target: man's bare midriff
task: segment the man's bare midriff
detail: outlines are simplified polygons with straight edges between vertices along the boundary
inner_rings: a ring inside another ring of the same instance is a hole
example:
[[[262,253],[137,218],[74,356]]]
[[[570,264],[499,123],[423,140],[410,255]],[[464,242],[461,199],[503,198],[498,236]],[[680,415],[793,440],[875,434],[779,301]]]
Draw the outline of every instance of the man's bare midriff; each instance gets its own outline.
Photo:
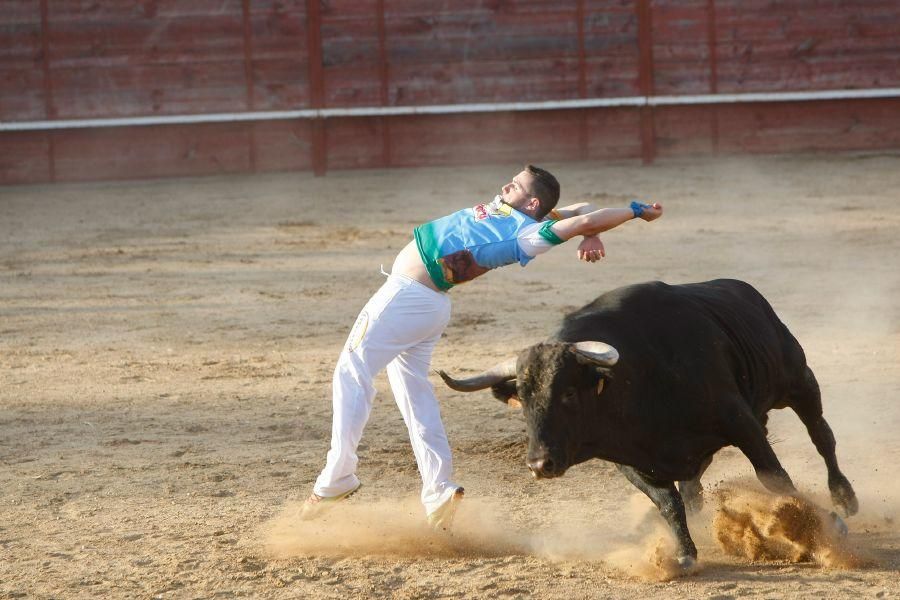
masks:
[[[397,274],[404,275],[436,291],[440,291],[432,280],[421,258],[415,241],[413,240],[406,245],[398,254],[392,266],[392,274]]]

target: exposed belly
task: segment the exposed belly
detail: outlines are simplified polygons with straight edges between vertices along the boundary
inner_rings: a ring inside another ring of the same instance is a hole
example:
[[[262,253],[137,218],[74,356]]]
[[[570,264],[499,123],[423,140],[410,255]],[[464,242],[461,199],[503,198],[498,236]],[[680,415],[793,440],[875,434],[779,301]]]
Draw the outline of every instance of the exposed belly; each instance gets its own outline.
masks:
[[[408,243],[398,254],[392,266],[392,274],[397,274],[404,275],[436,291],[440,291],[431,279],[418,251],[415,240]]]

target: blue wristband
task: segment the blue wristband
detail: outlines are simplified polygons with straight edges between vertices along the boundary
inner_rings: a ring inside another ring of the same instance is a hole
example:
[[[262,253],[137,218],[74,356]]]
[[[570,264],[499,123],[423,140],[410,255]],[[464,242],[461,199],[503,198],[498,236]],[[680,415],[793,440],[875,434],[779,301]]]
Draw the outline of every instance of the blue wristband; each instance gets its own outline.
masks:
[[[636,201],[632,201],[630,204],[630,207],[633,212],[634,218],[639,218],[643,213],[644,209],[650,208],[650,205],[640,203]]]

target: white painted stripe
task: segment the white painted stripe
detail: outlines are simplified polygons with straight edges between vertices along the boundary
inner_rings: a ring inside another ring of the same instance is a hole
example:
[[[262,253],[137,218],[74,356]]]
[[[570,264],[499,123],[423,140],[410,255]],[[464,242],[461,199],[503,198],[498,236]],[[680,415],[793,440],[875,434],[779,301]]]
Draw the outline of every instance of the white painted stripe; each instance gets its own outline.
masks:
[[[484,103],[414,106],[358,107],[246,112],[111,118],[0,122],[0,131],[39,131],[44,130],[136,126],[260,121],[325,118],[480,113],[620,107],[663,106],[767,102],[785,102],[882,98],[900,98],[900,88],[881,88],[877,89],[832,90],[793,92],[658,96],[643,96],[526,102]]]

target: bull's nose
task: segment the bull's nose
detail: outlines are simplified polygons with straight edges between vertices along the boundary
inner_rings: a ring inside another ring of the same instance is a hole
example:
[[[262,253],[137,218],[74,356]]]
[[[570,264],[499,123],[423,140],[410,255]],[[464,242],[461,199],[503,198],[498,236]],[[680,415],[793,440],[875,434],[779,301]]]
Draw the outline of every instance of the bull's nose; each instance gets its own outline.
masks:
[[[535,478],[545,477],[553,474],[555,465],[552,459],[548,457],[543,457],[527,461],[527,465]]]

